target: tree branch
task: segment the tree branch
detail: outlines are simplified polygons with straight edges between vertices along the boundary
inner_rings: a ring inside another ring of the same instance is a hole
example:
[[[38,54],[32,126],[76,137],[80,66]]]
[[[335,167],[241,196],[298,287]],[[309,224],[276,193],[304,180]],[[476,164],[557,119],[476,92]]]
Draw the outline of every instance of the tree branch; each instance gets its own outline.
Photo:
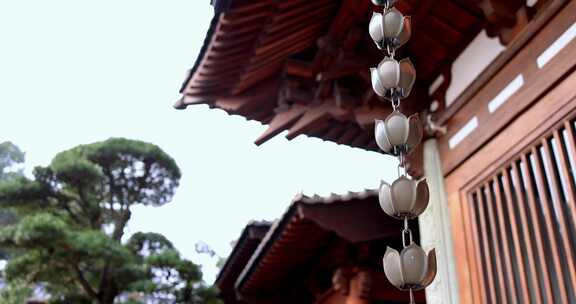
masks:
[[[84,290],[92,297],[96,299],[98,299],[98,293],[94,290],[90,284],[85,278],[82,272],[77,264],[76,263],[73,267],[77,275],[78,281]]]
[[[98,218],[94,218],[93,210],[90,210],[90,205],[88,201],[84,192],[84,188],[82,185],[78,185],[77,190],[78,188],[79,200],[79,204],[81,208],[84,212],[88,218],[90,225],[93,229],[99,229]]]
[[[123,210],[121,215],[120,217],[115,223],[114,232],[113,230],[112,238],[117,241],[120,241],[123,235],[124,231],[124,229],[129,220],[131,216],[131,212],[128,208],[124,210]]]
[[[69,204],[68,206],[67,198],[62,195],[54,194],[53,196],[61,207],[65,210],[76,223],[81,224],[82,224],[82,222],[80,218],[71,210]]]

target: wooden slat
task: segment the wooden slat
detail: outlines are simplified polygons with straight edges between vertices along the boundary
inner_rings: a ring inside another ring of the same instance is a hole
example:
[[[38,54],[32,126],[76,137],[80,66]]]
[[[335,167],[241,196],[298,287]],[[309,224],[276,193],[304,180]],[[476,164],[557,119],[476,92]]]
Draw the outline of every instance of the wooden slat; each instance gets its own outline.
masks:
[[[276,0],[278,9],[283,10],[295,9],[303,4],[308,4],[312,1],[308,0],[293,0],[291,1],[277,1]],[[331,1],[333,0],[318,0],[314,2],[324,2]]]
[[[500,184],[498,175],[495,175],[492,181],[493,185],[495,201],[499,232],[502,243],[503,255],[504,255],[503,266],[507,279],[508,288],[504,291],[509,293],[511,303],[518,303],[518,297],[516,289],[513,265],[510,252],[509,244],[507,239],[510,237],[507,233],[506,225],[507,219],[511,219],[514,218],[514,213],[509,210],[505,213],[503,210],[502,193],[500,189]],[[517,237],[517,234],[513,233],[512,238]]]
[[[246,4],[245,4],[239,7],[235,7],[230,10],[228,14],[228,15],[232,16],[233,15],[241,15],[254,13],[254,11],[265,9],[271,6],[272,2],[268,1],[251,1],[254,3]]]
[[[549,169],[552,175],[550,179],[550,186],[554,189],[552,198],[556,203],[558,207],[556,208],[558,214],[557,219],[560,226],[560,231],[561,245],[564,249],[566,259],[568,266],[566,270],[571,280],[569,284],[572,290],[576,290],[576,269],[574,251],[575,250],[571,245],[569,234],[570,229],[567,223],[562,204],[562,200],[560,194],[563,190],[561,185],[557,182],[560,180],[559,174],[556,169],[556,167],[552,158],[554,152],[551,147],[548,140],[545,137],[542,142],[545,152],[545,156],[544,156],[546,165]],[[559,150],[562,150],[561,143],[557,141]],[[558,134],[558,131],[554,132]]]
[[[228,39],[218,40],[214,41],[211,46],[215,51],[224,50],[244,48],[248,49],[253,46],[255,41],[255,37],[251,35],[247,35],[245,36],[237,37],[232,39]]]
[[[479,264],[484,264],[482,261],[481,244],[479,238],[478,223],[476,219],[477,215],[476,216],[477,201],[473,199],[472,194],[468,194],[468,203],[462,204],[464,208],[463,213],[465,225],[465,229],[471,229],[471,237],[466,238],[466,242],[471,251],[477,256],[471,260],[472,275],[476,275],[476,279],[472,279],[472,283],[475,303],[488,303],[488,295],[485,283],[487,279],[484,275],[483,267],[479,267]]]
[[[509,303],[508,298],[506,294],[507,286],[504,276],[505,271],[503,257],[501,253],[501,247],[498,241],[498,232],[497,234],[498,226],[496,223],[496,219],[493,211],[494,207],[494,203],[492,199],[492,193],[490,182],[489,182],[484,185],[484,192],[486,196],[485,206],[486,212],[488,215],[488,224],[490,227],[490,237],[492,241],[491,245],[494,252],[493,261],[496,267],[496,274],[498,278],[498,286],[495,286],[498,288],[500,297],[497,302],[500,303]]]
[[[553,164],[546,167],[554,168],[566,183],[563,188],[566,198],[563,203],[567,228],[574,230],[573,223],[569,221],[573,216],[575,189],[572,156],[576,157],[576,150],[573,121],[576,111],[576,101],[573,88],[576,83],[576,73],[572,70],[566,78],[556,83],[554,88],[539,98],[535,104],[527,109],[506,127],[506,132],[499,133],[460,167],[447,176],[446,188],[450,198],[459,193],[465,198],[460,201],[465,206],[467,194],[475,193],[489,180],[494,180],[494,175],[503,174],[504,179],[500,188],[504,215],[507,205],[510,216],[510,226],[505,226],[508,230],[511,259],[518,261],[514,281],[506,280],[511,284],[516,283],[517,295],[523,294],[522,303],[572,303],[574,295],[569,271],[571,267],[566,262],[570,257],[565,255],[567,243],[574,245],[571,233],[563,244],[558,231],[562,229],[551,211],[550,197],[547,192],[537,191],[549,185],[558,191],[563,187],[557,177],[555,186],[545,178],[552,176],[551,170],[542,171],[542,160]],[[460,280],[473,280],[464,282],[465,288],[480,288],[478,283],[474,283],[474,279],[482,275],[474,273],[473,261],[477,261],[479,270],[486,276],[495,280],[498,277],[487,274],[489,268],[484,256],[474,252],[474,246],[470,249],[456,251],[460,255],[467,255],[465,268],[458,271],[466,271],[467,275],[459,275]],[[542,138],[550,139],[553,135],[560,148],[557,152],[549,152],[554,158],[547,161],[545,155],[540,161],[541,179],[538,178],[538,147],[534,153],[533,145],[542,146]],[[479,303],[500,303],[490,297],[489,281],[485,285],[486,299],[479,299]],[[460,206],[461,211],[452,216],[452,224],[459,223],[455,218],[465,221],[464,207]],[[483,244],[481,223],[476,223],[478,241],[474,244]],[[475,296],[475,290],[460,291],[467,300]],[[468,232],[460,232],[468,238],[475,239],[473,226]],[[465,238],[458,238],[459,248],[469,240]],[[473,224],[459,224],[455,229],[463,230],[464,226]],[[528,161],[532,152],[535,156],[534,163]],[[491,256],[493,266],[495,257]],[[473,302],[468,300],[463,303]]]
[[[296,31],[292,31],[289,35],[283,35],[281,39],[269,40],[259,45],[254,52],[254,56],[268,56],[278,51],[286,48],[303,39],[303,37],[313,36],[316,37],[318,32],[324,25],[320,23],[318,24],[314,24]]]
[[[479,189],[476,193],[478,201],[477,202],[479,214],[480,224],[479,226],[481,233],[482,242],[477,245],[482,248],[483,252],[484,264],[487,270],[488,291],[490,296],[490,301],[485,303],[497,303],[498,299],[496,293],[496,288],[494,280],[494,275],[490,250],[489,250],[492,245],[488,242],[489,238],[487,230],[486,217],[484,212],[485,208],[484,209],[485,204],[482,191]]]
[[[230,27],[240,27],[248,25],[256,20],[260,21],[270,17],[272,13],[270,10],[259,10],[255,12],[250,14],[241,14],[235,15],[229,14],[225,15],[220,21],[223,26]]]
[[[524,206],[520,207],[520,200],[514,201],[510,187],[513,183],[507,167],[502,173],[503,179],[502,185],[506,199],[507,208],[510,219],[510,223],[515,250],[514,255],[518,267],[518,271],[520,279],[521,294],[523,298],[524,302],[537,303],[542,303],[541,295],[537,277],[537,273],[534,262],[534,256],[532,251],[531,240],[529,232],[524,234],[524,239],[526,243],[521,242],[519,228],[523,227],[527,229],[529,224],[524,222],[526,220],[524,210],[523,211]],[[533,289],[536,299],[532,299],[530,293],[526,277],[525,263],[529,265],[533,285]],[[519,211],[521,224],[519,226],[514,210],[514,206],[516,205]],[[522,247],[525,247],[528,256],[523,256]]]
[[[565,174],[567,178],[569,186],[568,207],[569,216],[576,221],[576,189],[574,189],[574,184],[576,176],[571,176],[569,173],[571,167],[568,156],[564,153],[570,153],[576,160],[576,141],[574,132],[571,121],[565,121],[564,126],[566,131],[567,151],[562,150],[563,163],[563,167],[566,171]],[[573,174],[576,174],[574,171]],[[576,242],[576,240],[572,241]]]
[[[234,31],[222,32],[214,35],[216,35],[215,40],[217,41],[221,40],[234,39],[245,36],[249,35],[255,38],[260,31],[262,27],[262,24],[258,23],[253,23],[255,24],[248,25],[241,28],[235,29]]]
[[[277,49],[272,50],[272,51],[262,55],[256,57],[256,56],[251,59],[251,63],[246,70],[248,74],[249,73],[263,69],[268,67],[269,65],[274,64],[279,62],[283,64],[288,57],[292,54],[299,51],[303,50],[309,47],[314,44],[315,32],[311,32],[306,36],[301,37],[302,39],[292,43],[291,45]]]
[[[274,18],[274,24],[269,28],[268,34],[270,34],[282,31],[283,32],[290,28],[301,24],[305,24],[309,25],[317,20],[313,19],[320,16],[329,14],[334,8],[334,3],[330,2],[324,3],[315,1],[311,3],[315,5],[302,6],[287,13],[279,15]]]
[[[517,196],[519,199],[519,205],[521,213],[524,217],[523,221],[526,223],[526,230],[528,230],[528,227],[532,226],[534,233],[534,239],[536,243],[536,247],[538,252],[539,260],[538,260],[542,274],[542,282],[547,293],[545,300],[548,303],[553,303],[553,291],[550,279],[550,275],[547,266],[547,256],[544,250],[543,237],[541,232],[544,231],[542,224],[537,213],[539,209],[536,205],[532,184],[527,173],[529,170],[527,157],[523,154],[521,158],[521,163],[525,167],[523,171],[526,175],[526,180],[524,180],[524,176],[520,176],[520,167],[515,163],[515,175],[518,183],[524,183],[526,192],[528,199],[528,205],[524,200],[521,188],[517,190]],[[527,218],[525,209],[530,210],[530,217],[531,221],[529,222]],[[526,232],[529,241],[531,238],[529,231],[524,231]],[[541,288],[539,284],[537,288]],[[535,272],[536,275],[539,272]]]
[[[549,205],[549,201],[545,192],[541,187],[544,187],[546,181],[543,174],[543,164],[536,147],[532,147],[531,151],[535,164],[533,168],[537,189],[532,189],[531,185],[529,189],[530,197],[531,195],[536,202],[536,194],[535,190],[538,190],[539,196],[541,203],[539,207],[542,209],[544,215],[545,227],[544,227],[548,234],[554,267],[557,275],[556,279],[560,282],[564,281],[562,276],[563,270],[560,259],[559,251],[558,250],[559,246],[554,227],[553,216],[554,216],[553,211],[550,210]],[[560,299],[556,299],[558,303],[567,303],[567,294],[565,289],[560,289]],[[527,170],[526,173],[531,175],[531,170]]]

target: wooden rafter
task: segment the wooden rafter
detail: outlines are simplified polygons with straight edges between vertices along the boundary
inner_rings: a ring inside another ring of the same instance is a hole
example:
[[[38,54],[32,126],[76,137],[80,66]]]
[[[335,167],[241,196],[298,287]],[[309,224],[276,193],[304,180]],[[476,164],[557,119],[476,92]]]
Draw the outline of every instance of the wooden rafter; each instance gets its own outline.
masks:
[[[277,98],[278,94],[278,81],[270,80],[263,83],[258,86],[254,87],[254,89],[235,96],[227,96],[221,97],[216,100],[214,104],[218,107],[231,112],[237,112],[242,110],[242,109],[251,105],[257,105],[262,103],[269,102],[269,100]]]
[[[269,124],[268,128],[261,136],[256,139],[255,144],[260,145],[264,143],[270,139],[288,128],[292,125],[303,115],[306,110],[305,106],[298,105],[294,105],[289,109],[285,111],[276,114]]]
[[[315,127],[326,122],[329,118],[334,117],[341,117],[347,115],[345,111],[339,108],[332,102],[325,102],[325,103],[309,109],[289,130],[287,137],[288,139],[292,139],[300,135],[305,133]]]

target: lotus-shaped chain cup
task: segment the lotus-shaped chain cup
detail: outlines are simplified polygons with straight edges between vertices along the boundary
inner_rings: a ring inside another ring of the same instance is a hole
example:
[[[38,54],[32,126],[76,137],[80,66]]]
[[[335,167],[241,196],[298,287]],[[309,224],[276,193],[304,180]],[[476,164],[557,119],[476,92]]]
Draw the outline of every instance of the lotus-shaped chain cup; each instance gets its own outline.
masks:
[[[407,290],[411,289],[415,291],[423,289],[429,285],[435,278],[437,269],[435,249],[432,249],[427,256],[422,248],[413,243],[400,252],[388,247],[383,258],[383,265],[385,274],[391,284],[401,290]]]
[[[405,44],[411,37],[411,18],[403,16],[401,12],[395,8],[391,8],[381,13],[373,13],[372,17],[369,24],[369,34],[373,40],[380,49],[387,49],[388,47],[394,50]]]
[[[393,5],[398,1],[396,0],[372,0],[372,2],[374,5],[381,6],[391,7]]]
[[[429,197],[429,189],[425,179],[417,180],[408,179],[406,176],[402,176],[395,181],[391,185],[382,181],[379,191],[379,202],[381,207],[386,214],[397,219],[412,219],[417,217],[425,210],[428,205]]]
[[[394,59],[389,57],[385,57],[377,68],[371,68],[371,77],[372,87],[375,93],[380,96],[391,100],[398,98],[403,99],[410,95],[410,93],[414,85],[416,77],[416,70],[410,59],[406,58],[398,62]]]
[[[393,111],[384,121],[380,120],[375,120],[375,139],[379,148],[386,153],[397,156],[401,153],[408,154],[419,144],[422,139],[423,133],[423,129],[417,114],[407,117],[399,111]]]

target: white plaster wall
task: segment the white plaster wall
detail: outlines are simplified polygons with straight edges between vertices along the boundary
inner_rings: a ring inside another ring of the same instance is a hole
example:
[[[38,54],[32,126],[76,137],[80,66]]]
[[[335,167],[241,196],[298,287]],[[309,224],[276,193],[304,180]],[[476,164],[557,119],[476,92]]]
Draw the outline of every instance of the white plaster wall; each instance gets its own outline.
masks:
[[[452,78],[451,83],[446,92],[446,105],[449,106],[476,78],[505,48],[497,38],[489,38],[484,30],[479,33],[462,53],[458,57],[454,62],[452,68]]]

